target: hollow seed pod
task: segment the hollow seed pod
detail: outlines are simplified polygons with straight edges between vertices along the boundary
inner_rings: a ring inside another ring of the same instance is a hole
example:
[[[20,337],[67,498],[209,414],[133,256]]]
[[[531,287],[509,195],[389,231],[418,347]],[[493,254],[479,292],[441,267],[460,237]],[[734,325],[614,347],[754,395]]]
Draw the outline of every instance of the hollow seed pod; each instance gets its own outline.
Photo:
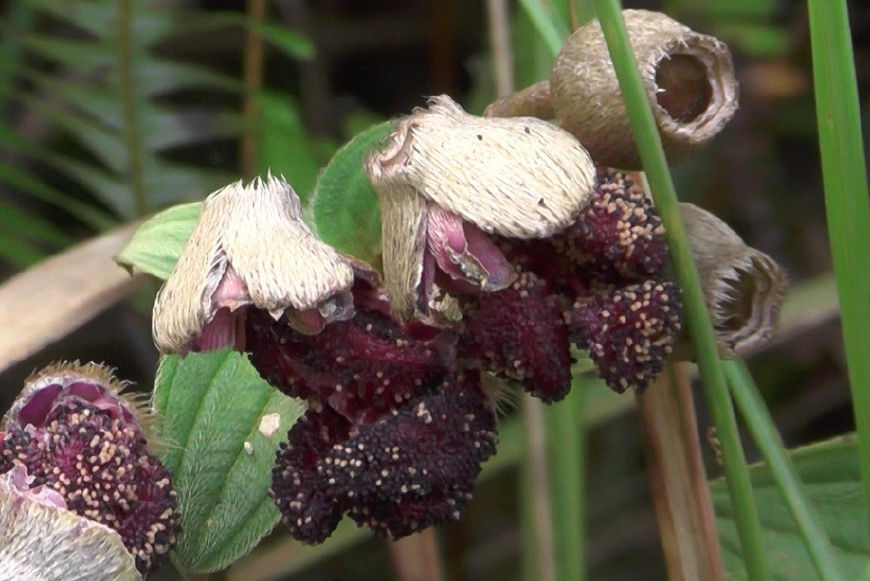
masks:
[[[630,42],[636,57],[668,159],[673,162],[711,139],[727,124],[738,107],[738,89],[730,53],[726,45],[713,37],[697,33],[661,13],[642,10],[624,10],[623,14]],[[554,119],[563,128],[575,135],[587,149],[597,165],[629,170],[640,169],[641,164],[614,69],[599,22],[594,20],[578,29],[566,42],[555,61],[550,79],[498,100],[487,108],[486,116],[532,115]]]
[[[239,309],[250,305],[270,312],[276,320],[286,313],[288,323],[300,332],[311,334],[319,332],[326,323],[335,320],[344,320],[352,316],[352,299],[349,292],[355,276],[351,264],[334,249],[319,240],[302,220],[300,201],[289,185],[281,179],[270,176],[263,180],[258,179],[246,187],[240,182],[232,184],[210,195],[205,202],[198,222],[173,271],[156,298],[153,313],[153,334],[156,345],[163,352],[184,352],[192,348],[206,350],[234,344],[239,338],[236,330],[241,324]]]
[[[706,303],[711,314],[721,354],[725,357],[738,356],[762,345],[771,337],[787,287],[787,276],[782,267],[766,254],[749,246],[724,222],[712,214],[692,204],[682,203],[680,209],[698,269]]]
[[[407,318],[428,310],[431,283],[423,275],[426,250],[444,273],[453,278],[489,291],[506,288],[516,278],[510,266],[487,236],[491,234],[522,239],[546,237],[567,226],[589,197],[594,186],[595,171],[588,153],[572,135],[538,118],[486,118],[469,115],[448,96],[433,97],[428,108],[418,110],[401,121],[384,148],[369,159],[365,168],[382,204],[385,281],[398,317]]]
[[[709,140],[721,130],[734,114],[738,103],[737,88],[730,53],[726,45],[713,37],[697,33],[660,13],[642,10],[624,10],[623,14],[632,48],[636,57],[668,157],[673,160]],[[579,138],[598,164],[627,169],[640,168],[640,161],[617,80],[600,25],[597,19],[578,29],[565,44],[556,59],[550,80],[553,104],[559,124]]]

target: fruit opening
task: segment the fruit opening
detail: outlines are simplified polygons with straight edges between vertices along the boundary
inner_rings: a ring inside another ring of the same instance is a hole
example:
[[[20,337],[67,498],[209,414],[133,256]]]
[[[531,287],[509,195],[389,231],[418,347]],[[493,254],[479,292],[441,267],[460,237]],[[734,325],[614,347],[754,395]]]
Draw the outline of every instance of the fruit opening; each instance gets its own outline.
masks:
[[[655,79],[657,87],[656,101],[675,121],[682,123],[690,123],[707,110],[711,103],[713,96],[713,88],[709,82],[707,66],[693,55],[681,54],[676,54],[660,60],[656,67],[656,74]]]
[[[753,317],[755,306],[754,298],[757,294],[756,289],[756,282],[751,273],[741,269],[737,273],[736,278],[727,281],[728,289],[726,298],[721,302],[720,310],[728,315],[715,325],[716,330],[722,332],[736,332],[742,329]]]

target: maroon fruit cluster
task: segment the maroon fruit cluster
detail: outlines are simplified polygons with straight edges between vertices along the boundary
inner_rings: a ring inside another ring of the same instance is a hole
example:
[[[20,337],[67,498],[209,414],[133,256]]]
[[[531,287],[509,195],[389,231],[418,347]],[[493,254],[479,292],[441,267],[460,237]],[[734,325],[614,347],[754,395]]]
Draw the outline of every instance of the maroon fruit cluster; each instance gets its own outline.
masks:
[[[352,289],[355,311],[351,319],[329,323],[318,334],[306,334],[264,310],[249,308],[245,314],[244,345],[254,366],[265,379],[285,393],[308,401],[310,410],[289,431],[289,441],[277,454],[271,493],[294,537],[313,544],[327,539],[343,515],[396,539],[435,524],[458,519],[469,499],[482,462],[495,453],[496,423],[494,403],[481,386],[481,372],[488,371],[514,382],[548,403],[564,398],[571,386],[571,343],[587,351],[607,384],[620,392],[632,385],[642,389],[660,370],[680,328],[679,288],[662,277],[667,255],[661,221],[648,200],[624,173],[601,171],[592,200],[579,211],[573,224],[550,238],[524,241],[493,236],[461,223],[446,229],[475,234],[463,260],[480,255],[484,270],[506,274],[509,282],[490,292],[471,285],[448,251],[430,240],[424,279],[457,297],[463,319],[456,325],[435,326],[419,322],[401,323],[394,318],[384,292],[359,271]]]

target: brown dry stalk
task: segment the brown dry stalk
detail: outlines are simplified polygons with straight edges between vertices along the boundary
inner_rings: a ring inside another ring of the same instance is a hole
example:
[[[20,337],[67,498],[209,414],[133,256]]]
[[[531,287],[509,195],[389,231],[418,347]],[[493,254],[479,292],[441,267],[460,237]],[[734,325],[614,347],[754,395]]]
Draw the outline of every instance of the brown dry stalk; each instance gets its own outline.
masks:
[[[656,381],[637,397],[644,435],[644,442],[648,473],[669,579],[673,581],[716,581],[725,579],[719,543],[716,533],[712,505],[701,455],[701,450],[687,363],[670,363]]]
[[[249,0],[247,4],[247,14],[252,24],[248,29],[245,47],[244,60],[244,73],[245,98],[243,115],[247,129],[242,140],[240,153],[242,172],[250,178],[257,174],[259,153],[258,149],[260,108],[257,94],[262,85],[263,67],[263,38],[252,23],[262,23],[265,16],[266,0]]]
[[[143,278],[141,274],[132,277],[112,259],[126,243],[139,224],[131,223],[111,232],[81,243],[16,275],[0,286],[0,371],[36,353],[48,344],[65,336],[113,304],[132,289]]]
[[[396,541],[387,541],[392,562],[397,581],[441,581],[445,579],[440,559],[440,554],[435,530],[431,527],[420,532]]]

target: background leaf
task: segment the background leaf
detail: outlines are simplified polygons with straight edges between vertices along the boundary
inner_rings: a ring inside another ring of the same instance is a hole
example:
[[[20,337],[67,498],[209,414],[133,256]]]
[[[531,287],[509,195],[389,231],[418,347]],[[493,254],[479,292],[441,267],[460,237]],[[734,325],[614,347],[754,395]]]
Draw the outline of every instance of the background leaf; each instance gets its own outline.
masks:
[[[164,418],[163,437],[167,443],[159,457],[172,473],[182,511],[182,530],[172,560],[183,572],[208,572],[222,569],[249,551],[278,521],[280,515],[268,495],[275,452],[294,422],[305,410],[301,403],[283,395],[262,380],[245,355],[232,351],[221,351],[201,354],[191,353],[183,359],[173,355],[162,359],[155,384],[154,408]],[[271,429],[264,428],[270,419],[277,420]]]
[[[165,280],[171,272],[189,238],[201,212],[202,202],[193,202],[172,207],[158,213],[140,226],[117,256],[116,261],[131,270],[137,269]]]
[[[340,251],[357,257],[374,264],[379,262],[381,230],[379,205],[376,194],[363,169],[364,159],[381,141],[395,129],[395,125],[391,120],[374,126],[356,136],[336,153],[319,177],[314,189],[313,200],[315,222],[319,236],[326,242]]]
[[[859,579],[870,561],[870,537],[866,529],[864,504],[859,470],[857,440],[852,436],[846,436],[797,449],[790,453],[807,496],[814,505],[833,546],[842,568],[849,579]],[[799,532],[765,464],[756,464],[750,469],[753,488],[774,579],[813,580],[818,578]],[[726,568],[732,579],[749,579],[743,564],[732,511],[724,481],[718,480],[712,484],[711,489]]]
[[[270,171],[274,174],[284,176],[305,203],[314,186],[321,164],[328,158],[327,154],[320,159],[312,146],[314,141],[305,128],[297,106],[293,99],[281,93],[266,90],[258,97],[261,109],[260,135],[262,140],[260,146],[260,173],[264,174]]]

